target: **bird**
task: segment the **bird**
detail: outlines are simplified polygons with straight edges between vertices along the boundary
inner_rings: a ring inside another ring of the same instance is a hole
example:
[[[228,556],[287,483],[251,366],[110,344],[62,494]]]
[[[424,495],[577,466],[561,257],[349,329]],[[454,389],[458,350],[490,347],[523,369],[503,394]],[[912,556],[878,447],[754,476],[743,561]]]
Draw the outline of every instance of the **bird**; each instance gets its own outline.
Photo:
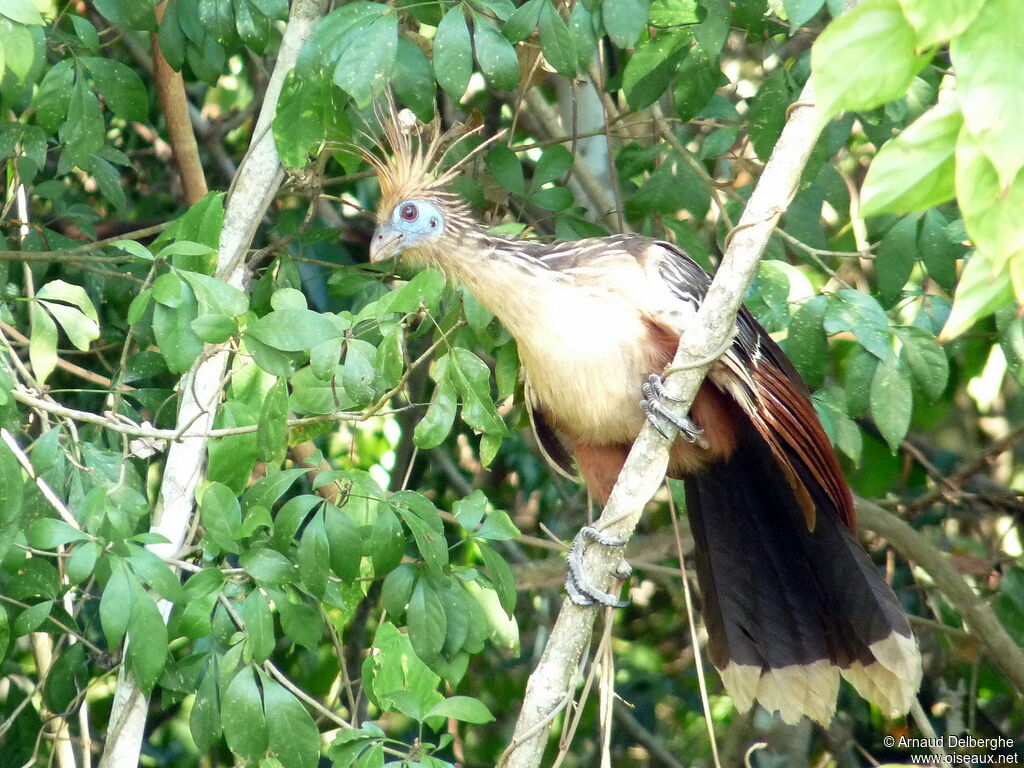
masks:
[[[841,677],[890,717],[908,713],[921,683],[921,655],[903,607],[856,539],[853,498],[803,380],[780,348],[746,308],[739,309],[734,337],[699,389],[687,419],[673,419],[681,432],[671,445],[667,475],[684,480],[686,508],[695,544],[695,561],[710,658],[740,713],[758,703],[791,724],[805,717],[826,725],[834,716]],[[382,120],[383,134],[363,154],[376,171],[381,193],[368,256],[373,263],[397,259],[415,269],[434,268],[469,291],[500,320],[518,345],[526,401],[539,445],[556,470],[582,479],[594,499],[604,504],[646,419],[658,423],[672,415],[663,402],[658,376],[668,364],[710,285],[711,276],[677,245],[629,233],[552,243],[490,234],[451,186],[463,164],[443,168],[445,137],[437,130],[416,136],[397,118]]]

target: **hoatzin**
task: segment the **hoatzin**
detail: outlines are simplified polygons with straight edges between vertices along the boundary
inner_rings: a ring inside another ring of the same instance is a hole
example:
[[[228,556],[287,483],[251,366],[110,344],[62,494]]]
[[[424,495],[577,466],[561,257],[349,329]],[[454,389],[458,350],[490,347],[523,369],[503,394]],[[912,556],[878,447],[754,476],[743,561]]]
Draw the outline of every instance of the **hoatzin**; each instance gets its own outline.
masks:
[[[888,714],[907,713],[919,686],[922,660],[900,603],[854,537],[855,515],[851,494],[801,378],[778,346],[744,307],[738,314],[735,340],[712,367],[670,449],[669,476],[684,479],[710,656],[740,711],[747,711],[755,700],[790,723],[804,715],[825,725],[834,715],[840,675]],[[673,243],[624,234],[551,244],[489,235],[449,186],[458,170],[438,171],[439,137],[416,142],[393,121],[385,121],[385,160],[366,153],[378,174],[382,194],[369,256],[374,263],[398,256],[413,267],[433,267],[469,290],[498,317],[517,342],[537,438],[555,466],[572,474],[574,461],[593,497],[604,503],[646,418],[657,421],[668,414],[649,378],[665,368],[711,282],[708,274]]]

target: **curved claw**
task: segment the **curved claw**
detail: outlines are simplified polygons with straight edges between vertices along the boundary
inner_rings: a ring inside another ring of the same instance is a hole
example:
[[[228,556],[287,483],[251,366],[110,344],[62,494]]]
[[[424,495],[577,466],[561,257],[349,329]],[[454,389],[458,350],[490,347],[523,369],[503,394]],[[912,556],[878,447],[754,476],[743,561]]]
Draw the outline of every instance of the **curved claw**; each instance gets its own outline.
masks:
[[[586,538],[604,546],[621,547],[625,542],[608,537],[592,526],[586,526],[580,530],[574,540],[568,556],[568,569],[566,581],[566,590],[569,597],[575,604],[583,606],[598,604],[608,607],[621,608],[629,605],[629,600],[619,600],[616,595],[603,591],[590,582],[584,572],[582,561]],[[624,560],[613,574],[621,579],[627,578],[631,570]]]
[[[681,436],[688,442],[704,449],[709,448],[704,432],[697,424],[688,418],[680,416],[664,405],[663,401],[681,402],[666,392],[662,379],[658,374],[650,374],[647,381],[641,387],[643,398],[640,404],[648,420],[664,438],[670,439],[660,424],[667,421],[678,429]]]

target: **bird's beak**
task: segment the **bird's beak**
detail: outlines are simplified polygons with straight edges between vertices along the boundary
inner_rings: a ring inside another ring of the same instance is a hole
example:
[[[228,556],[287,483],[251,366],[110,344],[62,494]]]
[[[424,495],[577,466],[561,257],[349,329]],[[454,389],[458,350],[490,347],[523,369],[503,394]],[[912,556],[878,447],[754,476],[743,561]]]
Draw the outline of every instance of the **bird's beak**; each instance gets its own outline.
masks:
[[[374,232],[369,251],[370,262],[375,263],[388,260],[396,255],[400,250],[400,245],[404,238],[403,234],[395,231],[390,225],[383,225]]]

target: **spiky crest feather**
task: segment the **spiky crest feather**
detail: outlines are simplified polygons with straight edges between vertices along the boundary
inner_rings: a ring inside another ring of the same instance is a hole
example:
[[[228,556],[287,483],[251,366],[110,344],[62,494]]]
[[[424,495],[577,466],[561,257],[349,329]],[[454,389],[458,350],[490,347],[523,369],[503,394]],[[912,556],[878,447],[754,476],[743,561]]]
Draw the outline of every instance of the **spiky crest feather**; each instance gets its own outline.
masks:
[[[381,193],[381,199],[377,209],[377,223],[381,224],[387,221],[395,207],[403,201],[413,199],[428,199],[438,202],[449,212],[456,215],[469,215],[468,205],[448,187],[471,159],[498,137],[493,137],[472,150],[456,163],[444,168],[444,160],[450,150],[469,135],[478,131],[479,127],[456,126],[443,134],[436,120],[428,125],[419,124],[408,110],[397,111],[393,101],[389,97],[386,107],[380,104],[376,111],[381,130],[381,137],[368,136],[371,144],[380,152],[380,156],[365,147],[360,149],[364,158],[377,172]]]

